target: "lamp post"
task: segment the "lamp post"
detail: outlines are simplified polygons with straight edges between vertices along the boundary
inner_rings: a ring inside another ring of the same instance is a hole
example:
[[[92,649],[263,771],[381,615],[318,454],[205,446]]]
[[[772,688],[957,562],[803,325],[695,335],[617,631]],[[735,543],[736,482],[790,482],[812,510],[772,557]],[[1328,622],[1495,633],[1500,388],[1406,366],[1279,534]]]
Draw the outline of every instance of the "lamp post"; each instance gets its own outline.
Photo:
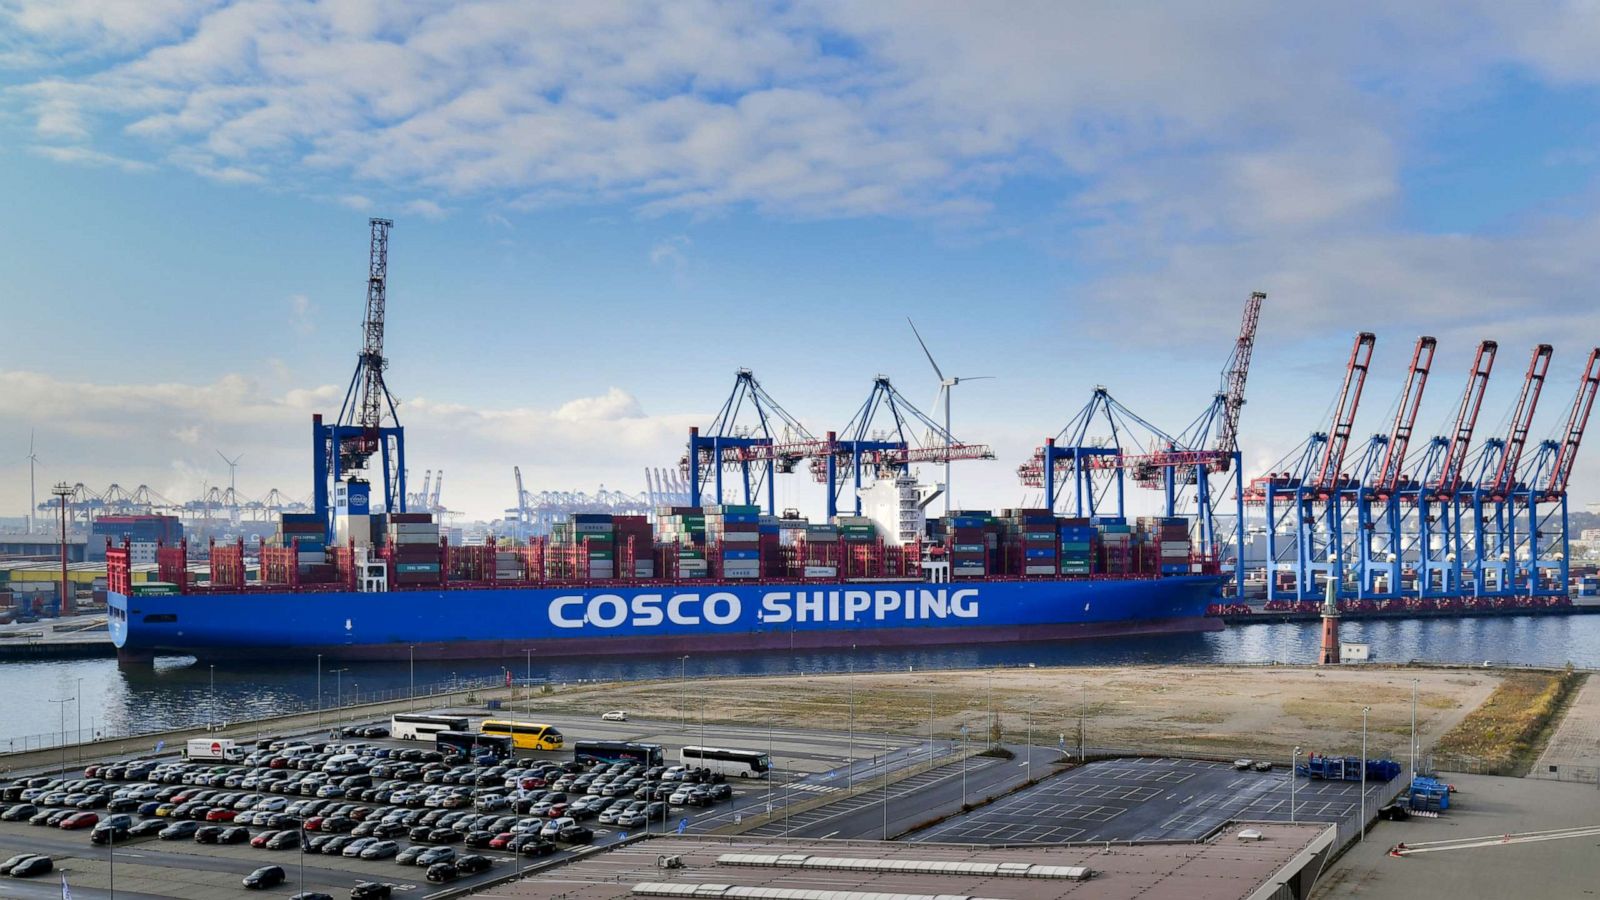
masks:
[[[1363,706],[1362,711],[1363,716],[1362,723],[1362,759],[1361,782],[1361,797],[1360,840],[1364,842],[1367,823],[1365,811],[1366,806],[1367,772],[1367,752],[1368,718],[1370,707]]]
[[[50,700],[49,702],[60,704],[61,736],[61,769],[64,775],[67,769],[66,762],[65,719],[65,704],[74,701],[75,697]]]
[[[1296,821],[1296,788],[1298,757],[1301,751],[1300,746],[1294,746],[1291,767],[1289,774],[1290,776],[1291,800],[1290,811],[1290,820],[1292,824]]]
[[[1079,757],[1080,763],[1086,761],[1086,719],[1087,697],[1087,684],[1081,686],[1082,691],[1080,711],[1080,738]]]
[[[317,653],[316,683],[317,681],[317,699],[316,703],[317,715],[317,727],[320,731],[322,704],[322,655]]]
[[[1412,704],[1410,750],[1410,777],[1414,782],[1417,772],[1417,756],[1419,748],[1417,738],[1417,695],[1419,680],[1414,678],[1412,682]]]
[[[967,805],[967,776],[968,738],[969,730],[967,725],[964,721],[961,725],[961,732],[963,745],[962,752],[962,806],[964,810]]]
[[[342,673],[349,671],[347,667],[333,670],[330,671],[336,675],[336,710],[342,710]],[[342,720],[342,712],[338,717]]]
[[[215,664],[208,664],[209,674],[208,728],[216,723]]]
[[[847,790],[853,789],[854,746],[853,731],[854,697],[852,676],[849,686],[848,739],[847,770]]]
[[[687,655],[679,657],[680,667],[681,729],[687,731],[686,674],[686,660],[691,657]]]
[[[531,693],[531,659],[533,648],[524,648],[524,652],[526,657],[526,670],[525,685]]]
[[[409,697],[411,709],[415,710],[415,703],[416,693],[415,688],[414,645],[408,645],[408,651],[409,685]]]
[[[75,710],[77,717],[77,730],[78,765],[81,769],[83,765],[83,740],[81,723],[82,717],[82,704],[81,700],[75,704]],[[82,677],[76,679],[77,683],[76,697],[80,698],[83,696],[82,687]]]
[[[116,829],[111,827],[108,831],[108,855],[109,877],[109,892],[112,900],[115,898],[115,879],[114,856],[114,848]]]

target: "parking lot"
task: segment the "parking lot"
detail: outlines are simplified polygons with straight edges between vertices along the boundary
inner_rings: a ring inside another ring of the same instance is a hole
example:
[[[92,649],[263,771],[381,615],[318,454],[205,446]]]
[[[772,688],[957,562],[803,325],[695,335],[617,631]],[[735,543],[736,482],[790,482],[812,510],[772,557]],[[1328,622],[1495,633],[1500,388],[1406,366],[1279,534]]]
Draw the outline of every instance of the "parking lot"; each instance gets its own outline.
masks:
[[[345,735],[334,741],[326,732],[297,739],[280,738],[242,745],[252,753],[243,766],[165,756],[96,764],[80,772],[15,779],[0,789],[0,859],[30,852],[51,856],[55,873],[67,873],[77,897],[97,897],[117,879],[120,896],[211,897],[245,889],[240,880],[259,866],[278,865],[286,877],[269,891],[286,895],[303,889],[344,897],[362,880],[389,884],[390,892],[431,897],[505,875],[514,868],[558,858],[590,844],[613,842],[629,831],[708,829],[732,818],[739,802],[750,804],[749,791],[708,773],[689,773],[684,780],[662,780],[666,766],[619,764],[586,770],[574,763],[571,752],[518,752],[519,760],[497,766],[443,762],[427,743]],[[109,841],[111,816],[121,817],[115,833],[115,873],[108,843],[90,843],[96,825]],[[84,828],[62,829],[61,821],[83,812]],[[289,755],[284,744],[310,744],[304,755]],[[27,883],[5,880],[5,889],[27,893]],[[53,873],[31,884],[54,883],[59,876]],[[765,798],[764,782],[750,785]]]
[[[1065,772],[967,814],[958,816],[904,838],[911,841],[993,844],[1198,839],[1229,820],[1291,821],[1288,771],[1239,771],[1226,763],[1167,759],[1125,759],[1097,762]],[[1314,781],[1298,777],[1293,792],[1295,821],[1332,822],[1359,817],[1360,783]],[[1368,783],[1369,815],[1390,795],[1387,784]]]

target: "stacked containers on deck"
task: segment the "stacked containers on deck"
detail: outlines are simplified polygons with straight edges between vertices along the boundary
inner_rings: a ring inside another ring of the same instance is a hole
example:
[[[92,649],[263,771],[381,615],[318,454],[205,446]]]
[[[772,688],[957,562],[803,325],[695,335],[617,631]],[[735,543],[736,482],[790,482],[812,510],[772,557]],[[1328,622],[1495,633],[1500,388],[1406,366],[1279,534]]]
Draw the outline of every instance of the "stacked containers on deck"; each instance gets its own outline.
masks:
[[[783,555],[780,551],[781,535],[784,526],[777,516],[763,514],[758,516],[758,525],[761,577],[777,578],[785,576]]]
[[[756,505],[709,505],[705,509],[705,524],[707,540],[720,562],[722,577],[732,579],[755,579],[761,576],[760,512]]]
[[[616,577],[616,553],[615,526],[611,514],[585,514],[575,513],[570,516],[571,540],[581,554],[587,546],[587,569],[589,578],[595,580],[609,580]]]
[[[688,507],[664,506],[657,509],[658,538],[665,544],[675,545],[679,578],[705,578],[709,572],[706,557],[706,517],[702,507]]]
[[[1047,509],[1006,509],[1001,512],[1000,523],[1004,541],[1008,546],[1007,561],[1015,560],[1008,574],[1032,575],[1055,575],[1059,573],[1056,522],[1055,516]]]
[[[805,523],[804,528],[805,555],[801,575],[808,578],[833,578],[839,575],[840,543],[840,534],[837,525]]]
[[[988,573],[989,532],[993,519],[989,511],[956,511],[943,520],[943,528],[950,546],[952,577],[983,577]]]
[[[1101,571],[1108,574],[1119,575],[1132,574],[1136,572],[1134,530],[1123,517],[1094,517],[1091,522],[1095,528],[1102,550],[1103,561]]]
[[[439,527],[433,522],[431,513],[390,513],[387,517],[386,539],[390,549],[395,580],[398,585],[438,584],[441,579]]]
[[[1182,517],[1141,517],[1139,521],[1140,529],[1146,533],[1159,561],[1159,575],[1185,574],[1189,572],[1190,543],[1189,538],[1189,521]]]
[[[528,574],[523,571],[523,560],[517,552],[497,546],[494,552],[495,576],[497,581],[520,581],[526,579]]]
[[[1094,574],[1095,544],[1100,532],[1086,518],[1062,517],[1057,521],[1060,543],[1060,574],[1068,576],[1083,576]]]
[[[647,517],[640,515],[621,515],[611,517],[615,528],[616,556],[619,567],[632,542],[632,571],[619,571],[619,576],[643,579],[654,578],[656,574],[654,554],[654,536]]]
[[[296,514],[286,513],[281,516],[275,542],[284,547],[291,547],[298,541],[298,566],[302,573],[313,571],[313,567],[325,565],[327,560],[326,549],[326,526],[322,517],[316,514]]]

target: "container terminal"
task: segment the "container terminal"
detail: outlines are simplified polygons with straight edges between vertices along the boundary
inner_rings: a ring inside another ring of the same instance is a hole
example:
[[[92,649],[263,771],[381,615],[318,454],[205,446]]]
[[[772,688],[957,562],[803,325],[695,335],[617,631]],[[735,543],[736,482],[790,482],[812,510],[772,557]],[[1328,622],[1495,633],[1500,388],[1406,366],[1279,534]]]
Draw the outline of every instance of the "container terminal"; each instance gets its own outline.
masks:
[[[1600,349],[1591,352],[1557,436],[1529,444],[1532,423],[1554,350],[1536,346],[1507,433],[1472,442],[1498,345],[1480,344],[1450,432],[1410,446],[1437,341],[1419,338],[1391,427],[1359,448],[1351,440],[1377,337],[1357,334],[1328,428],[1312,434],[1285,470],[1245,480],[1238,443],[1246,382],[1265,294],[1252,294],[1212,401],[1183,431],[1165,432],[1097,386],[1086,406],[1017,469],[1023,486],[1040,488],[1040,505],[999,510],[928,510],[949,484],[951,462],[994,458],[988,446],[958,440],[949,427],[949,386],[943,387],[944,423],[918,410],[881,374],[847,426],[818,436],[787,413],[747,369],[736,373],[734,389],[706,430],[692,429],[676,476],[651,481],[687,501],[627,514],[577,513],[544,523],[549,535],[490,537],[470,546],[441,531],[438,488],[408,491],[404,431],[384,379],[383,342],[390,220],[373,219],[363,346],[336,420],[313,420],[313,493],[309,511],[279,511],[257,546],[240,539],[193,548],[163,516],[102,516],[92,523],[83,556],[106,556],[103,590],[113,637],[130,657],[153,650],[185,652],[165,638],[145,643],[146,626],[175,625],[179,612],[134,611],[129,598],[183,605],[182,624],[164,631],[206,635],[235,652],[262,617],[296,609],[288,621],[307,625],[306,648],[410,645],[418,635],[362,632],[338,604],[418,593],[483,600],[485,616],[508,602],[541,606],[540,629],[503,638],[563,637],[570,590],[579,590],[578,633],[614,618],[626,629],[662,623],[663,650],[699,636],[654,606],[726,587],[734,601],[707,613],[745,634],[729,647],[833,646],[827,633],[874,621],[885,644],[1095,636],[1219,627],[1214,623],[1322,615],[1328,593],[1341,616],[1573,611],[1600,603],[1595,573],[1571,564],[1567,488],[1600,380]],[[806,471],[824,488],[828,518],[817,524],[774,508],[776,478]],[[76,580],[66,564],[54,607],[42,591],[4,596],[21,615],[76,612]],[[1154,491],[1161,515],[1129,516],[1128,488]],[[917,465],[943,466],[946,482],[929,489],[912,476]],[[462,633],[453,642],[494,653],[496,635]],[[518,477],[518,522],[526,523],[527,496]],[[604,643],[576,641],[572,652],[597,653]],[[935,619],[977,631],[924,629]],[[245,598],[279,604],[247,609]],[[63,520],[72,496],[56,501]]]

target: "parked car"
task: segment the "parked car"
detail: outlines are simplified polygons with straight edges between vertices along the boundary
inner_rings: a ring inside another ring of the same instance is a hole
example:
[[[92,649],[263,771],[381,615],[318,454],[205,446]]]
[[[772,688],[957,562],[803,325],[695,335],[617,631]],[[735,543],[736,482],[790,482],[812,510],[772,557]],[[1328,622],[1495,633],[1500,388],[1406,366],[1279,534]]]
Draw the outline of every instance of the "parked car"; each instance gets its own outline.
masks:
[[[286,879],[286,873],[282,867],[274,865],[257,868],[243,878],[242,882],[245,889],[262,890],[282,884]]]
[[[168,826],[164,820],[152,819],[142,820],[127,830],[129,838],[143,837],[157,834]]]
[[[470,854],[459,857],[454,864],[460,874],[466,875],[475,874],[489,870],[493,864],[487,856],[475,854]]]
[[[395,857],[400,852],[400,847],[397,842],[390,840],[380,840],[368,846],[360,852],[360,858],[368,860],[381,860]]]
[[[157,835],[160,840],[181,840],[190,839],[198,831],[200,826],[197,822],[185,820],[172,823],[161,829]]]
[[[457,868],[452,862],[441,862],[428,867],[425,874],[426,880],[433,883],[443,883],[455,879],[460,874]]]
[[[38,855],[33,853],[20,853],[9,858],[0,864],[0,875],[7,875],[11,874],[11,870]]]
[[[80,830],[86,828],[91,828],[98,824],[100,816],[91,812],[78,812],[68,816],[60,822],[58,827],[63,830]]]
[[[35,877],[50,873],[53,869],[53,862],[49,856],[37,855],[31,857],[12,867],[7,874],[14,878],[24,878]]]
[[[384,900],[391,897],[393,886],[387,883],[373,882],[361,882],[353,887],[350,894],[351,900]]]

